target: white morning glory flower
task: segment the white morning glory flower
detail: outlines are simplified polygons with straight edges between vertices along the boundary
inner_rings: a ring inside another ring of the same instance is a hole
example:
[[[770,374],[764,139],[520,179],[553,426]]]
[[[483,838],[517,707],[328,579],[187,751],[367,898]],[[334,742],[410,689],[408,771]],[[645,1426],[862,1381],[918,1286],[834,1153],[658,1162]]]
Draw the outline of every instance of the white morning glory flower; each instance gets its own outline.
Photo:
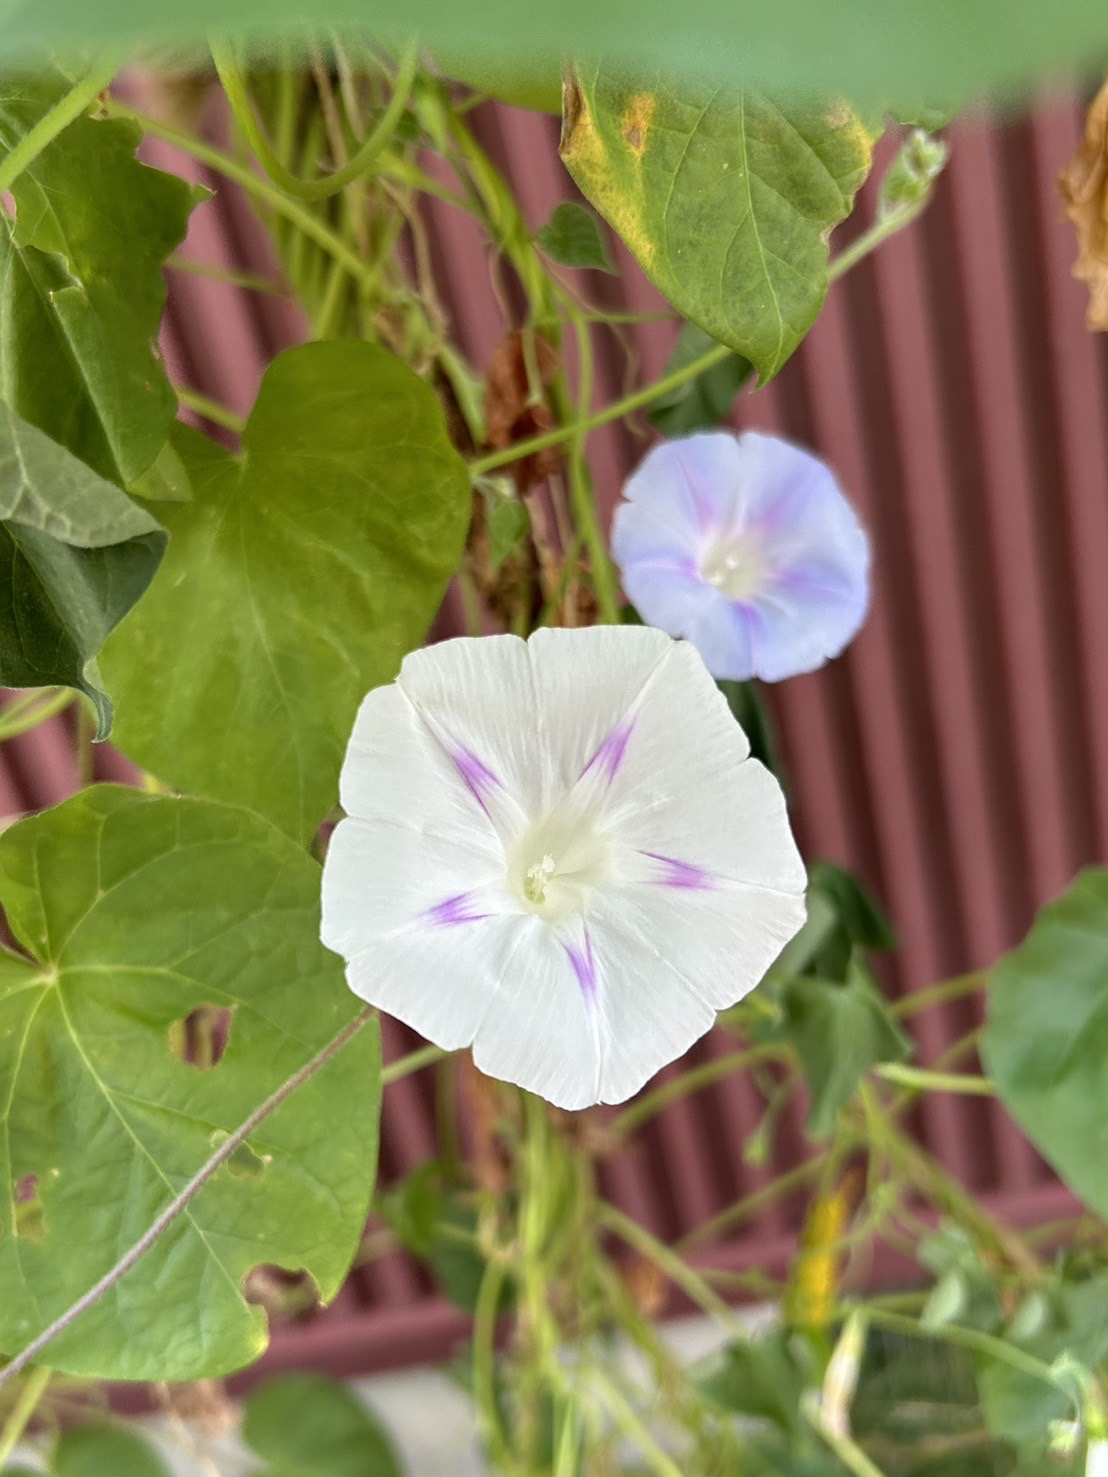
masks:
[[[521,1085],[568,1109],[624,1100],[710,1028],[717,1012],[751,990],[804,919],[805,870],[792,838],[779,785],[756,760],[694,649],[649,628],[607,627],[449,640],[407,656],[396,683],[370,692],[359,711],[340,779],[345,817],[334,831],[324,867],[322,938],[342,957],[351,989],[448,1050],[473,1045],[475,1063],[489,1075]]]
[[[652,449],[629,480],[613,524],[612,547],[626,593],[646,623],[693,642],[714,677],[774,681],[816,669],[843,650],[861,626],[868,604],[869,547],[866,535],[828,468],[813,456],[777,438],[751,431],[739,436],[717,431],[663,443]]]

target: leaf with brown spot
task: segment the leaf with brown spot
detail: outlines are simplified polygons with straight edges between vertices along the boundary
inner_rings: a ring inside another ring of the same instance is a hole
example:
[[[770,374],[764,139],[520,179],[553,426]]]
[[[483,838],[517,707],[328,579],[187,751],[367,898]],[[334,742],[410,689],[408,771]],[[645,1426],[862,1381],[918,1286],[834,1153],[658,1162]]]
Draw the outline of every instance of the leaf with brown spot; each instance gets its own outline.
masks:
[[[558,373],[560,362],[556,349],[541,335],[532,331],[511,330],[493,352],[488,369],[485,403],[486,434],[489,447],[500,451],[553,428],[553,417],[545,399],[545,391]],[[563,458],[558,448],[549,449],[523,457],[509,468],[521,494],[561,469]]]
[[[759,93],[672,81],[660,75],[630,83],[617,73],[584,67],[566,84],[561,156],[580,189],[620,235],[648,275],[681,314],[752,363],[764,382],[780,370],[815,320],[828,286],[828,235],[850,211],[854,195],[869,171],[877,129],[844,101],[794,101],[783,107]]]
[[[1090,292],[1085,325],[1091,330],[1108,330],[1108,85],[1106,81],[1088,111],[1081,147],[1059,177],[1059,185],[1066,204],[1066,214],[1076,227],[1078,240],[1078,257],[1072,276],[1086,283]]]
[[[656,98],[649,93],[640,93],[632,97],[623,116],[621,131],[623,136],[632,152],[641,158],[645,150],[647,137],[656,106]]]

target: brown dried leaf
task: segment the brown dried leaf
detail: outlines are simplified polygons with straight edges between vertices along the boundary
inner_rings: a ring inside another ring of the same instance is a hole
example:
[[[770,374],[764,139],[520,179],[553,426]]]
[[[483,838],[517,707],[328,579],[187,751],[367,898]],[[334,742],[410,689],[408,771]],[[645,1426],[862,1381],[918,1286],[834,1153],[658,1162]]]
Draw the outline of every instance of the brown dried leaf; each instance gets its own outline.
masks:
[[[1078,231],[1078,258],[1072,274],[1087,284],[1090,293],[1085,325],[1091,330],[1108,330],[1108,85],[1106,81],[1089,109],[1082,142],[1078,151],[1059,177],[1059,186],[1067,203],[1066,212]]]
[[[503,338],[491,357],[487,378],[485,402],[486,432],[489,446],[495,450],[502,450],[553,428],[553,416],[544,401],[534,402],[529,381],[524,331],[512,330]],[[556,447],[522,458],[509,468],[521,493],[542,482],[562,467],[562,455]],[[529,335],[533,349],[533,362],[543,390],[551,383],[559,370],[559,357],[553,346],[537,332]]]
[[[660,1316],[666,1307],[668,1285],[665,1275],[655,1263],[640,1254],[637,1254],[620,1269],[620,1275],[628,1292],[641,1311],[649,1318],[654,1319]]]
[[[152,1389],[158,1405],[176,1426],[185,1421],[192,1424],[205,1439],[214,1440],[225,1436],[239,1425],[241,1414],[239,1406],[228,1394],[222,1381],[207,1379],[188,1384],[157,1383]]]

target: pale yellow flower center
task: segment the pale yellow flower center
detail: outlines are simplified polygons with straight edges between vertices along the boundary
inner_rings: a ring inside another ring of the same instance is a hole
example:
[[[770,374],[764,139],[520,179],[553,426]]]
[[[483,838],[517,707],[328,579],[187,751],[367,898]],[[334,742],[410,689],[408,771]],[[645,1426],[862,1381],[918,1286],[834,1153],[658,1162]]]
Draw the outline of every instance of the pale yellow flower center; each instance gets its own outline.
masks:
[[[715,541],[710,547],[701,562],[700,572],[705,581],[717,588],[729,600],[745,600],[754,595],[764,586],[768,570],[758,539],[750,531],[740,534],[733,534]]]

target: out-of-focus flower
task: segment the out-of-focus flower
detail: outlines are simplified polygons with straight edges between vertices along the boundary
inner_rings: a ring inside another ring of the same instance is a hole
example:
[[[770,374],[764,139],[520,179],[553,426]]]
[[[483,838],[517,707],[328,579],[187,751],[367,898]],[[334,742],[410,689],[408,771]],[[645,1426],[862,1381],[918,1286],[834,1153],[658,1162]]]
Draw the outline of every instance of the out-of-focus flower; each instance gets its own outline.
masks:
[[[866,535],[828,468],[816,458],[777,438],[749,431],[740,437],[718,431],[663,443],[651,450],[627,483],[613,525],[612,548],[626,592],[644,621],[694,644],[715,678],[778,680],[815,669],[842,651],[861,626],[869,601],[869,549]]]
[[[571,1109],[626,1099],[709,1029],[717,1012],[750,991],[804,919],[805,870],[791,836],[779,785],[757,761],[693,648],[646,628],[596,627],[578,630],[540,630],[526,642],[511,636],[451,640],[407,656],[396,683],[370,692],[359,711],[340,779],[344,818],[332,837],[324,869],[322,937],[345,960],[351,989],[448,1050],[472,1044],[478,1067]]]

